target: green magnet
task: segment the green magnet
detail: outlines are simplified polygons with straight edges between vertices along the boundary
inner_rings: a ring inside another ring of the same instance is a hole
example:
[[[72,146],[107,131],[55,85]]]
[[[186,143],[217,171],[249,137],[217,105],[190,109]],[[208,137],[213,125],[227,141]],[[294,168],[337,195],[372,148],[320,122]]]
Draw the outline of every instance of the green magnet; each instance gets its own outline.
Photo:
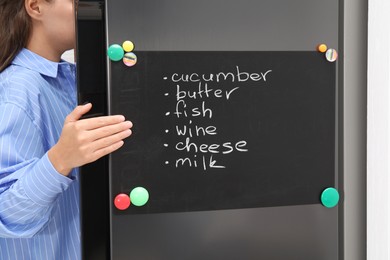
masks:
[[[327,188],[322,192],[321,197],[321,201],[324,207],[330,208],[334,207],[338,204],[339,200],[339,195],[338,191],[334,188]]]
[[[117,44],[112,44],[108,49],[107,53],[110,59],[114,61],[118,61],[122,59],[124,55],[124,51],[122,47],[121,46]]]
[[[141,187],[135,187],[130,193],[130,195],[131,203],[136,206],[141,206],[145,205],[148,201],[149,197],[149,193],[148,192],[145,188]]]

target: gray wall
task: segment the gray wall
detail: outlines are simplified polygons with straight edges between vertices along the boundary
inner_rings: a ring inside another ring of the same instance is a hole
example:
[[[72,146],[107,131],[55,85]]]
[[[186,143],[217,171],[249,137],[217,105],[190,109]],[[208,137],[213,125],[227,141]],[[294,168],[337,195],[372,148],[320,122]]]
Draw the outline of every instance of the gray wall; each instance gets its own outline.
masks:
[[[366,121],[367,109],[366,105],[367,89],[367,32],[368,0],[345,0],[343,5],[344,13],[344,34],[343,38],[344,44],[344,109],[344,146],[343,150],[344,158],[344,207],[343,211],[344,247],[344,251],[343,255],[345,260],[361,260],[366,259]]]

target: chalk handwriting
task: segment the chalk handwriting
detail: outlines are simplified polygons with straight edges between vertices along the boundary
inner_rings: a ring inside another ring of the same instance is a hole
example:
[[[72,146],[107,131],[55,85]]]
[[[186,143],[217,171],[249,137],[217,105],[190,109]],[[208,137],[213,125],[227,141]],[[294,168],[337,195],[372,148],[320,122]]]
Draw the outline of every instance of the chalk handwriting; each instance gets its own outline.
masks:
[[[169,149],[174,149],[178,152],[183,155],[176,159],[172,165],[177,168],[182,167],[202,168],[205,172],[209,169],[223,169],[227,167],[217,162],[218,156],[226,156],[233,153],[244,153],[249,151],[247,140],[216,142],[211,142],[209,137],[207,142],[202,141],[204,137],[208,136],[213,138],[219,134],[217,127],[213,124],[213,120],[220,120],[218,116],[214,114],[211,104],[213,102],[230,102],[233,96],[240,92],[241,87],[248,86],[248,82],[254,83],[250,86],[266,86],[266,83],[272,73],[271,69],[266,70],[259,72],[247,72],[237,65],[229,71],[220,71],[213,73],[196,73],[198,72],[186,73],[175,72],[168,76],[164,76],[162,80],[168,80],[174,88],[175,94],[175,108],[173,112],[169,111],[164,114],[167,116],[175,116],[177,120],[173,133],[168,130],[164,130],[166,134],[173,134],[182,139],[178,141]],[[200,125],[198,121],[199,118],[210,120],[210,124],[206,124]],[[164,96],[169,98],[172,90],[164,93]],[[167,149],[171,145],[163,144]],[[170,165],[169,161],[165,161],[165,165]],[[211,101],[212,98],[217,101]]]
[[[268,70],[264,72],[257,73],[241,72],[239,66],[236,66],[235,72],[220,72],[208,74],[203,74],[193,73],[187,74],[173,73],[171,77],[172,82],[198,82],[202,81],[207,82],[219,82],[223,81],[238,82],[244,82],[249,80],[252,81],[267,81],[267,75],[272,72],[272,70]]]

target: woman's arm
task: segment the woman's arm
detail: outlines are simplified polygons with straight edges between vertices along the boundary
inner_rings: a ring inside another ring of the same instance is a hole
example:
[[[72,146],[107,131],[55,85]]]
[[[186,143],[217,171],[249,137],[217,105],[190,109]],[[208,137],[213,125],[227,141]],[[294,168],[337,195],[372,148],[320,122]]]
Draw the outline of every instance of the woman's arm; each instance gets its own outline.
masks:
[[[53,207],[53,203],[59,195],[71,185],[72,179],[58,173],[52,165],[45,151],[43,138],[42,134],[34,124],[26,112],[19,108],[17,104],[6,103],[0,105],[0,237],[31,237],[41,229],[49,220],[51,211]]]

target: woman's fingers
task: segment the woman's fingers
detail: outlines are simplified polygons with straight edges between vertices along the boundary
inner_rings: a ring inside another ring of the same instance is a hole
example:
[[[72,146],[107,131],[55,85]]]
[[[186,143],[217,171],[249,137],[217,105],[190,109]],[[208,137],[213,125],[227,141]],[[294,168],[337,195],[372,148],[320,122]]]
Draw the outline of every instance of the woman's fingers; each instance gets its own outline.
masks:
[[[98,117],[79,120],[83,115],[90,111],[92,104],[85,105],[76,107],[66,118],[59,141],[49,150],[49,158],[55,168],[62,174],[67,176],[72,168],[81,166],[94,161],[120,148],[124,143],[123,139],[129,137],[132,132],[130,129],[133,125],[130,121],[125,121],[125,117],[121,115],[107,116]]]
[[[109,136],[110,136],[115,134],[126,130],[131,128],[133,126],[132,122],[128,121],[124,121],[126,122],[123,122],[111,125],[106,126],[101,128],[91,130],[88,132],[88,136],[89,134],[92,142],[93,141]]]
[[[97,129],[100,128],[111,125],[117,124],[125,121],[125,117],[121,115],[115,115],[111,116],[104,116],[86,119],[79,120],[77,123],[80,129],[89,130]]]
[[[93,153],[93,159],[89,162],[91,162],[95,161],[102,157],[107,155],[117,150],[123,146],[124,142],[124,141],[121,140],[121,141],[114,143],[109,146],[102,148],[98,150]]]
[[[94,152],[98,151],[105,148],[109,147],[119,142],[128,137],[132,134],[132,132],[129,128],[125,130],[112,135],[110,135],[106,137],[101,138],[93,142],[91,147]]]
[[[68,115],[65,120],[65,123],[75,122],[79,120],[82,116],[91,110],[92,106],[92,104],[90,103],[87,104],[78,106],[69,114]]]

